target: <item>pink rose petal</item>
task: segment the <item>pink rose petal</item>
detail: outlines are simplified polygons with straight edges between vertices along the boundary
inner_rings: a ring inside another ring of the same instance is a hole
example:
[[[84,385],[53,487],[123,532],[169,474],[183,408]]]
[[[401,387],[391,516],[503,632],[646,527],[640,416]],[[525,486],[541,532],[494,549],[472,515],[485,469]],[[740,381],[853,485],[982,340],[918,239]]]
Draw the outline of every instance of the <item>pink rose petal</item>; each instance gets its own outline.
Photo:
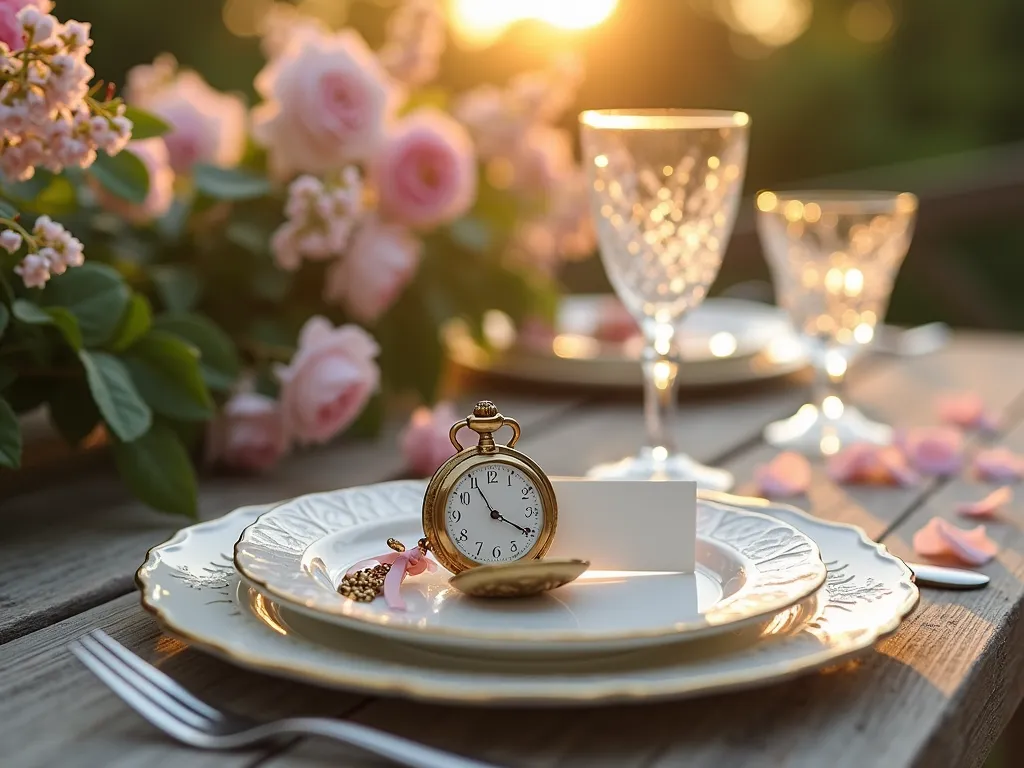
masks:
[[[938,517],[934,517],[913,536],[913,544],[915,551],[920,555],[928,557],[954,557],[969,565],[982,565],[992,559],[998,551],[996,544],[988,537],[984,525],[968,530],[961,529]]]
[[[982,499],[972,502],[960,504],[957,508],[958,513],[971,517],[990,517],[1001,507],[1011,502],[1013,498],[1013,490],[1006,485],[995,490]]]
[[[847,484],[865,484],[909,486],[919,482],[919,476],[907,463],[901,451],[894,446],[877,446],[866,444],[854,444],[829,459],[828,470],[829,475],[836,483]]]
[[[963,436],[958,430],[948,427],[922,427],[908,430],[901,439],[903,451],[909,463],[921,474],[945,476],[954,474],[959,471],[963,464]]]
[[[980,479],[997,482],[1011,482],[1020,480],[1024,475],[1024,456],[1016,454],[1005,448],[1001,447],[979,451],[974,460],[974,468]]]
[[[799,454],[791,452],[784,452],[775,457],[772,461],[765,465],[759,466],[755,471],[755,481],[762,495],[772,498],[796,496],[805,493],[810,485],[811,477],[811,465],[805,457]]]
[[[938,398],[936,406],[940,420],[946,423],[965,429],[973,429],[985,432],[996,432],[999,426],[996,418],[987,411],[984,401],[978,393],[968,391],[957,393],[951,393]]]

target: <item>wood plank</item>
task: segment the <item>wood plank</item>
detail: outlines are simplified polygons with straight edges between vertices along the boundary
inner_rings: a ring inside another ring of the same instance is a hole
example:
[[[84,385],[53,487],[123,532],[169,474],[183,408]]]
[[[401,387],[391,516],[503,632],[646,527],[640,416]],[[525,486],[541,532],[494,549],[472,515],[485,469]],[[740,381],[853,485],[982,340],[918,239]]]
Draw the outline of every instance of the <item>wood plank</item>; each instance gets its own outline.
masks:
[[[156,623],[139,605],[137,594],[125,596],[0,647],[0,742],[3,746],[3,765],[9,768],[46,768],[50,766],[117,767],[190,765],[199,768],[242,768],[273,752],[263,749],[232,753],[210,753],[186,748],[166,737],[135,714],[65,650],[65,643],[90,629],[100,628],[213,705],[258,718],[282,717],[287,714],[316,713],[344,717],[362,702],[360,697],[252,674],[190,649],[161,633]],[[335,747],[334,755],[348,764],[343,747]]]
[[[186,521],[154,512],[127,497],[112,472],[100,472],[89,477],[47,487],[3,502],[4,535],[0,543],[0,644],[133,590],[133,574],[148,549],[167,538]],[[403,459],[395,441],[401,425],[397,422],[388,425],[378,440],[344,441],[326,448],[295,454],[270,474],[251,476],[218,476],[207,479],[200,491],[200,516],[205,519],[221,515],[239,506],[268,502],[307,493],[397,477],[403,473]],[[503,408],[517,415],[531,432],[540,432],[560,414],[572,409],[578,401],[570,397],[540,398],[505,395]],[[460,399],[461,408],[469,409],[476,397]]]

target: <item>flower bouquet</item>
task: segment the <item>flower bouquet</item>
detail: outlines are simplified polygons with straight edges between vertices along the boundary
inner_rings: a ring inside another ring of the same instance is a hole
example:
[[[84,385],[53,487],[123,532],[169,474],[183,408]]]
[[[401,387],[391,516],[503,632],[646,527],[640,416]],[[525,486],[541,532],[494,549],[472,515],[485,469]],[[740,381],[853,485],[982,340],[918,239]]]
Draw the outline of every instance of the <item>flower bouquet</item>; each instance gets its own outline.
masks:
[[[404,0],[388,18],[386,40],[374,51],[355,29],[332,30],[282,4],[268,17],[262,46],[268,60],[253,82],[261,100],[250,108],[239,95],[219,92],[167,54],[132,70],[122,92],[92,78],[89,24],[59,21],[49,0],[0,0],[0,433],[0,466],[18,468],[22,448],[19,415],[42,408],[68,443],[106,439],[125,483],[143,501],[164,512],[196,514],[196,459],[244,470],[267,470],[294,446],[323,443],[348,430],[372,431],[380,421],[385,397],[410,392],[428,406],[435,400],[443,362],[441,327],[456,318],[478,332],[485,313],[496,308],[517,319],[553,311],[552,273],[560,259],[588,255],[594,248],[583,175],[573,159],[570,135],[554,126],[573,98],[581,73],[570,59],[456,96],[434,85],[445,40],[446,17],[436,0]]]

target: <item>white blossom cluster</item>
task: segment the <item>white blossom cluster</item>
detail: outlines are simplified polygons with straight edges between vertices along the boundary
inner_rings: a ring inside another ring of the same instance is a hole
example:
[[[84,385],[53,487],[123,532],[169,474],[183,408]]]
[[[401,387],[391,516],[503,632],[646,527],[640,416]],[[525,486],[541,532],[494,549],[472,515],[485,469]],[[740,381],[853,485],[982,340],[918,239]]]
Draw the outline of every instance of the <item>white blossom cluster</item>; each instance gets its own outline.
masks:
[[[340,185],[330,185],[313,176],[303,175],[290,184],[288,198],[285,208],[286,221],[272,235],[272,248],[279,267],[290,271],[299,268],[302,259],[323,260],[342,254],[362,211],[363,186],[358,170],[352,165],[343,170]]]
[[[29,241],[31,252],[24,256],[20,264],[13,269],[22,279],[27,288],[43,288],[52,275],[60,275],[71,267],[80,266],[84,261],[83,244],[59,223],[52,220],[49,216],[43,215],[36,220]],[[25,239],[21,234],[11,228],[0,233],[0,247],[12,254],[20,249]]]
[[[95,71],[84,61],[91,48],[90,24],[74,21],[62,22],[32,5],[22,8],[17,17],[23,32],[24,48],[12,51],[7,45],[0,43],[0,149],[0,173],[9,180],[22,181],[31,178],[38,166],[57,174],[67,167],[87,168],[95,161],[98,150],[114,156],[130,140],[132,123],[124,114],[124,106],[107,107],[88,99],[90,83]]]

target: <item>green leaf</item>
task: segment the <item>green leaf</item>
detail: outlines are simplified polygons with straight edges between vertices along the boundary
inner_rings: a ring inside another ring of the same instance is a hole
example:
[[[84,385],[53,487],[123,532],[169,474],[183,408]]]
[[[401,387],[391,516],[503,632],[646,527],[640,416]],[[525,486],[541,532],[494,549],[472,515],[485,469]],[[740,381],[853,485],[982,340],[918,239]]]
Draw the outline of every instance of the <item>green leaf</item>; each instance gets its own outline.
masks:
[[[449,229],[453,241],[461,247],[479,253],[486,253],[494,245],[491,231],[487,224],[479,219],[471,217],[466,217],[452,223]]]
[[[115,351],[121,351],[129,347],[149,330],[152,324],[152,311],[148,300],[142,294],[132,294],[128,305],[122,317],[119,325],[114,335],[110,345]]]
[[[63,176],[55,176],[48,185],[39,192],[31,203],[31,207],[36,213],[54,216],[61,216],[75,209],[77,202],[76,190],[71,180]]]
[[[149,188],[149,174],[147,168],[137,156],[127,149],[112,157],[102,152],[97,157],[89,172],[101,186],[112,194],[129,202],[139,204],[145,201]]]
[[[18,213],[17,209],[5,201],[0,200],[0,217],[10,219],[14,218]]]
[[[51,325],[56,327],[71,347],[76,351],[82,348],[82,334],[75,316],[68,310],[62,307],[56,307],[42,308],[30,301],[23,299],[17,299],[13,305],[14,316],[20,321],[32,325]]]
[[[14,317],[22,322],[35,325],[41,325],[52,324],[53,320],[51,316],[43,309],[33,302],[25,299],[16,299],[12,306]]]
[[[198,277],[188,268],[171,265],[165,265],[151,269],[151,278],[157,293],[164,307],[171,312],[187,312],[195,306],[200,296],[201,286]]]
[[[63,382],[48,396],[48,409],[51,421],[55,427],[70,444],[77,445],[90,435],[101,420],[101,415],[87,388],[81,381]]]
[[[32,178],[22,182],[4,184],[5,197],[23,203],[29,203],[35,200],[43,190],[51,184],[56,175],[41,169],[37,169]]]
[[[200,356],[199,366],[206,384],[215,391],[225,391],[231,388],[240,374],[242,365],[236,348],[231,338],[208,318],[197,314],[168,314],[156,318],[153,325],[154,329],[171,334],[192,344],[199,350]]]
[[[210,197],[222,200],[245,200],[261,197],[269,193],[271,186],[267,179],[239,169],[228,169],[210,165],[200,164],[193,168],[194,183],[198,191]]]
[[[75,318],[81,331],[82,343],[88,347],[99,346],[107,342],[117,328],[129,302],[130,290],[117,271],[106,265],[95,263],[87,263],[51,280],[40,299],[45,308],[63,307]]]
[[[67,309],[60,307],[50,307],[46,311],[69,345],[76,351],[81,350],[83,343],[83,336],[76,317]]]
[[[0,466],[15,469],[20,466],[22,449],[22,440],[18,418],[10,404],[0,397]]]
[[[197,485],[194,471],[186,449],[171,427],[157,422],[144,435],[129,443],[114,441],[113,454],[119,473],[127,486],[140,500],[159,511],[186,516],[195,519],[197,515]]]
[[[124,116],[133,122],[132,135],[132,140],[139,140],[161,136],[169,131],[171,126],[158,116],[133,106],[127,106]]]
[[[5,304],[0,303],[0,337],[2,337],[8,325],[10,318],[10,312]]]
[[[214,404],[200,370],[199,361],[199,350],[169,333],[153,330],[145,335],[128,350],[124,361],[139,392],[154,412],[166,416],[187,421],[203,421],[212,417]]]
[[[83,350],[78,353],[85,368],[87,379],[92,396],[101,414],[113,433],[124,442],[131,442],[146,433],[152,424],[152,412],[137,390],[125,365],[114,356],[103,352],[88,352]]]
[[[0,391],[5,390],[17,377],[17,371],[15,367],[4,364],[0,364]]]

